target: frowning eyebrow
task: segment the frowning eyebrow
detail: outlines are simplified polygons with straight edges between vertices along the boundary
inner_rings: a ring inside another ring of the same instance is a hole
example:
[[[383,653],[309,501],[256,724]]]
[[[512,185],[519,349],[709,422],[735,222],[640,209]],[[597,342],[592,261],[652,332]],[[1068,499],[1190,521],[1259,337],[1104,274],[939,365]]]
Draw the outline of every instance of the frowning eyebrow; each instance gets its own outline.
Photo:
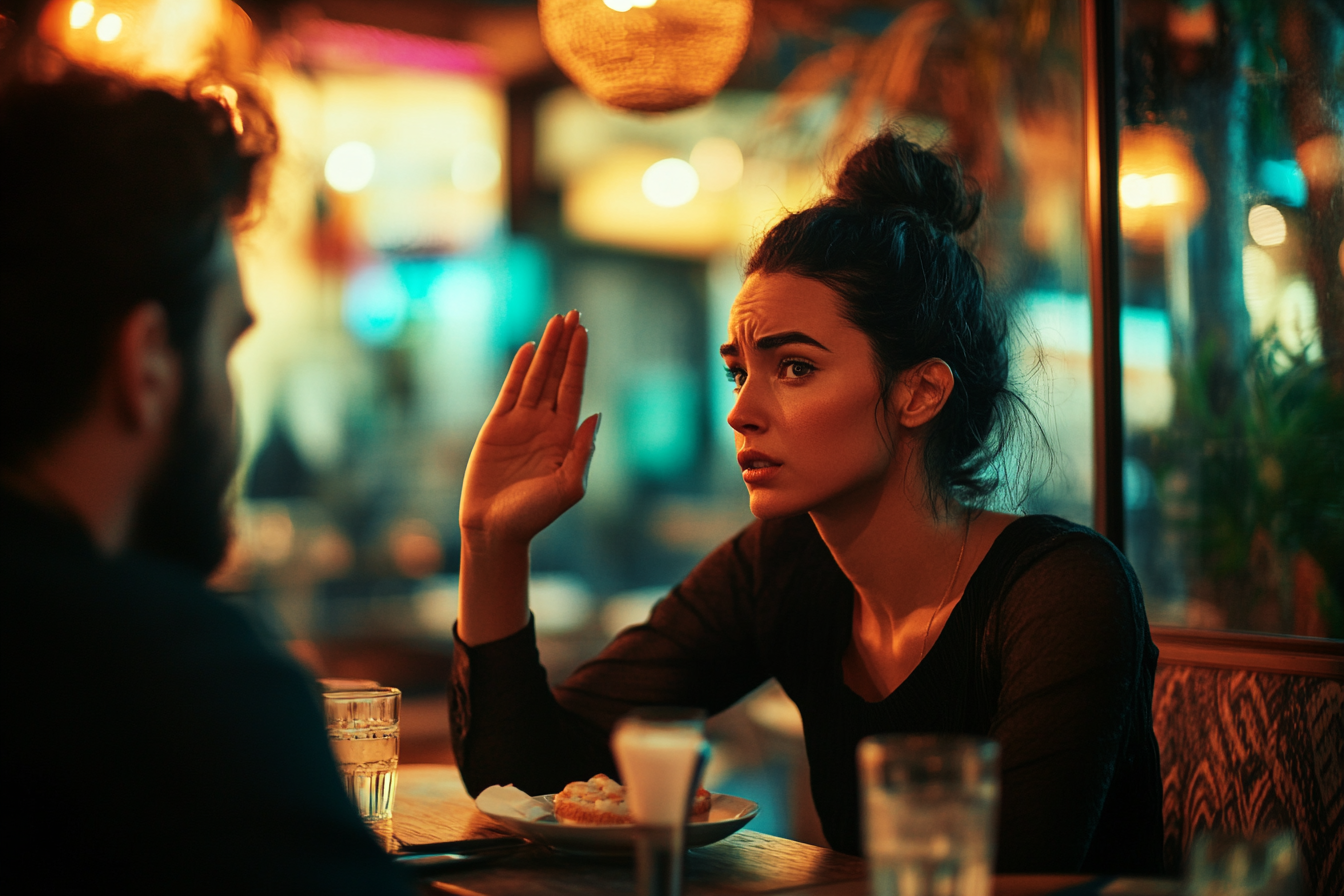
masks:
[[[792,344],[802,344],[811,345],[824,351],[831,352],[828,348],[813,338],[799,331],[790,331],[762,337],[755,342],[755,349],[759,351],[765,351]],[[740,348],[734,343],[726,343],[720,347],[720,355],[724,357],[737,357],[740,353]]]

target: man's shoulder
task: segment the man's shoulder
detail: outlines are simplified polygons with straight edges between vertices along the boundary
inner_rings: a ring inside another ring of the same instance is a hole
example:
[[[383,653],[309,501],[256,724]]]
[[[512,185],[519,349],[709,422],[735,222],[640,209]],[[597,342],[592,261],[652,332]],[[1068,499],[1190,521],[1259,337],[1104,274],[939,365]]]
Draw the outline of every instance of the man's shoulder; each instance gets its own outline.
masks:
[[[241,610],[231,606],[207,587],[201,576],[180,566],[151,557],[132,555],[111,559],[74,548],[59,546],[24,553],[15,546],[0,553],[0,585],[5,590],[9,621],[5,638],[19,662],[57,665],[66,670],[87,666],[111,673],[119,670],[149,674],[179,672],[193,667],[229,665],[251,661],[271,662],[279,658],[279,646],[262,635]]]

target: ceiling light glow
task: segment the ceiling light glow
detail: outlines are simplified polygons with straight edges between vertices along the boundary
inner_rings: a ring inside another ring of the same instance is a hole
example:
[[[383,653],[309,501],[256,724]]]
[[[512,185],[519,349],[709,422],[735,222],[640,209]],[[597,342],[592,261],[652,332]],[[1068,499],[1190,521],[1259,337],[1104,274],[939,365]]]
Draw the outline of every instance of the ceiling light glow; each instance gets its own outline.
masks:
[[[699,141],[692,150],[689,159],[690,163],[699,177],[701,186],[710,191],[722,191],[735,186],[742,178],[744,163],[740,148],[733,140],[723,137],[708,137]]]
[[[84,28],[91,22],[95,13],[94,4],[85,0],[81,0],[73,4],[70,10],[69,23],[71,28],[76,30]]]
[[[333,149],[327,159],[324,170],[326,180],[333,189],[343,193],[355,193],[365,188],[371,181],[375,168],[375,155],[373,150],[368,144],[352,140]]]
[[[102,17],[98,22],[95,29],[96,36],[100,41],[107,42],[113,41],[120,35],[123,25],[121,17],[115,14],[109,14]]]
[[[699,191],[700,181],[695,169],[685,160],[674,158],[667,158],[654,163],[646,170],[641,183],[643,194],[655,205],[669,208],[684,205],[692,200]]]

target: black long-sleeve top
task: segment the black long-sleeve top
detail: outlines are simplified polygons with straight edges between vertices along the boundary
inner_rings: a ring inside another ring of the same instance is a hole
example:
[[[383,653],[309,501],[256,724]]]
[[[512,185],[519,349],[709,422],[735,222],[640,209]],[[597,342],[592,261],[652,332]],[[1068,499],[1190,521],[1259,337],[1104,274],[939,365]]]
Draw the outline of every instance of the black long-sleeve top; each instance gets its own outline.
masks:
[[[538,658],[533,627],[475,648],[457,642],[450,696],[454,744],[463,779],[473,795],[491,784],[513,783],[531,793],[549,793],[599,772],[615,773],[607,741],[614,720],[642,704],[696,706],[717,714],[773,676],[801,711],[815,804],[831,847],[860,853],[859,798],[855,753],[860,738],[882,732],[938,732],[988,736],[1000,742],[1002,779],[997,867],[1000,872],[1161,874],[1161,777],[1150,709],[1157,652],[1149,634],[1140,588],[1130,566],[1114,546],[1091,530],[1048,515],[1022,517],[1004,529],[974,573],[936,641],[910,676],[883,701],[868,703],[845,684],[841,662],[851,640],[854,591],[807,516],[753,524],[717,549],[655,606],[647,623],[629,628],[552,692]]]
[[[9,805],[19,822],[4,839],[6,868],[35,891],[158,894],[297,894],[409,896],[412,887],[379,846],[344,791],[327,739],[313,681],[239,613],[208,590],[199,574],[148,556],[103,557],[77,522],[46,512],[0,488],[0,586],[6,621],[2,639],[9,720]]]

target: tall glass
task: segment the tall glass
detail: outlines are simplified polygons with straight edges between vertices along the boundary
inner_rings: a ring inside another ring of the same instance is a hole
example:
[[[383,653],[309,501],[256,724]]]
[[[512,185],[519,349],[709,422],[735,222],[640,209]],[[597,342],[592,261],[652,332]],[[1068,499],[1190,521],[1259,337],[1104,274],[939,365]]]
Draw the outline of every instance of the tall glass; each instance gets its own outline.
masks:
[[[1303,891],[1301,856],[1294,833],[1281,831],[1261,831],[1247,836],[1205,831],[1195,837],[1190,851],[1185,886],[1186,896],[1299,896]]]
[[[989,896],[993,869],[998,791],[998,745],[992,741],[958,736],[912,735],[878,735],[861,740],[857,751],[862,791],[865,844],[874,896]]]
[[[632,817],[638,825],[636,859],[637,892],[644,896],[680,896],[682,889],[686,822],[710,748],[704,736],[705,715],[701,710],[672,708],[647,708],[636,711],[618,721],[613,730],[612,749],[620,771]]]
[[[401,693],[397,688],[380,687],[363,690],[337,691],[323,694],[328,736],[347,791],[365,821],[382,821],[391,817],[395,800],[399,746],[399,717]]]

